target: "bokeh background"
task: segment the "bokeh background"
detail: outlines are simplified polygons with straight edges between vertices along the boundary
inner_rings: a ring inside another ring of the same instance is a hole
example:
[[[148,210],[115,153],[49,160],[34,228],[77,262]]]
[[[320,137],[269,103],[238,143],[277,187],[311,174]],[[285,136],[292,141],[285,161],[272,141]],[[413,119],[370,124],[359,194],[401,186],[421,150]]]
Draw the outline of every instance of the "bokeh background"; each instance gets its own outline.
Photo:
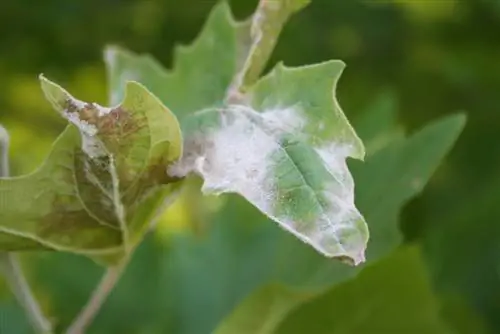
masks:
[[[281,60],[287,65],[303,65],[331,59],[342,59],[347,65],[338,87],[338,99],[348,117],[355,118],[382,94],[396,101],[399,123],[411,132],[438,117],[465,110],[468,117],[466,128],[421,195],[406,206],[401,216],[401,224],[406,240],[420,245],[433,289],[445,302],[450,300],[479,326],[485,326],[490,333],[500,332],[500,186],[500,1],[494,0],[313,0],[311,4],[287,24],[270,62]],[[215,1],[201,0],[2,0],[0,6],[0,121],[11,133],[11,166],[14,176],[29,172],[42,162],[52,142],[66,125],[43,98],[37,77],[41,72],[61,84],[80,99],[106,104],[107,91],[102,49],[106,44],[117,44],[137,52],[151,53],[167,67],[171,66],[173,45],[190,43],[200,30]],[[169,235],[186,231],[197,233],[208,227],[195,224],[197,213],[187,209],[179,201],[160,224],[159,231],[147,241],[130,270],[137,278],[126,281],[114,301],[119,307],[98,318],[103,329],[95,329],[95,333],[153,333],[161,328],[156,323],[168,310],[189,306],[175,305],[144,307],[144,296],[153,296],[158,286],[167,285],[157,272],[166,269],[154,247],[168,247]],[[58,315],[61,326],[79,309],[100,271],[86,260],[70,256],[49,254],[26,259],[26,269],[35,283],[42,282],[37,292],[47,309]],[[2,290],[2,321],[9,324],[1,333],[29,333],[21,313],[4,286]],[[253,13],[257,0],[230,0],[234,15],[241,19]],[[184,277],[200,287],[205,285],[203,273],[197,277]],[[463,333],[476,333],[469,326]],[[211,264],[206,264],[206,271],[211,271]],[[191,298],[196,299],[196,288]]]

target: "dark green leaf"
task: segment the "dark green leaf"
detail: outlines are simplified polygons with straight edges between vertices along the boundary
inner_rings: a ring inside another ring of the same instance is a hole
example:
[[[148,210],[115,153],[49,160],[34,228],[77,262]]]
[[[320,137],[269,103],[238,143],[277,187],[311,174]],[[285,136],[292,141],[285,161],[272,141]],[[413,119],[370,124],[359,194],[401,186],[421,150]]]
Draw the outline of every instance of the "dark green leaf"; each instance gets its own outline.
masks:
[[[285,334],[304,333],[326,334],[333,333],[359,334],[364,333],[429,333],[444,334],[449,332],[439,315],[439,303],[432,290],[425,267],[416,248],[408,248],[400,251],[372,266],[368,266],[356,279],[337,286],[321,296],[306,303],[288,316],[276,332]],[[232,333],[248,333],[243,330],[232,329]]]

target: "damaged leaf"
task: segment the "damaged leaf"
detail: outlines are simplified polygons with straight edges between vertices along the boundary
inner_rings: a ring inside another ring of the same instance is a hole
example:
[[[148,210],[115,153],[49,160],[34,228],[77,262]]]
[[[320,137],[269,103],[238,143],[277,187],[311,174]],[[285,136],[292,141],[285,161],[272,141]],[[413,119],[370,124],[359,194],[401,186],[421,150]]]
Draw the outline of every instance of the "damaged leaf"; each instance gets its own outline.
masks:
[[[177,186],[166,173],[166,167],[182,155],[181,133],[176,119],[165,106],[139,83],[127,82],[124,99],[119,105],[109,108],[77,100],[61,87],[41,76],[41,85],[46,97],[52,104],[70,123],[54,144],[51,152],[41,167],[29,175],[0,179],[0,249],[12,251],[27,249],[48,249],[88,255],[101,262],[114,262],[123,255],[136,243]]]
[[[203,192],[209,194],[236,193],[241,195],[284,228],[315,248],[326,256],[339,258],[356,265],[364,261],[364,253],[368,239],[368,231],[364,219],[354,205],[354,183],[346,164],[346,157],[362,159],[364,155],[364,147],[335,101],[333,90],[344,66],[342,62],[332,61],[321,64],[297,68],[287,68],[281,65],[260,81],[249,92],[247,105],[229,105],[222,108],[199,111],[184,122],[185,152],[182,160],[168,169],[171,175],[182,176],[195,172],[204,178]]]
[[[354,184],[345,162],[347,157],[363,159],[364,147],[336,102],[334,95],[335,87],[344,65],[340,60],[298,68],[289,68],[279,65],[269,75],[252,85],[259,75],[286,19],[308,3],[304,0],[284,0],[277,2],[262,2],[251,21],[235,22],[227,5],[223,3],[215,7],[199,36],[191,46],[179,48],[174,56],[174,68],[167,72],[150,56],[134,54],[115,47],[108,48],[105,55],[113,102],[121,98],[125,80],[139,80],[176,113],[181,123],[186,149],[182,161],[169,169],[172,176],[183,177],[194,171],[204,178],[204,193],[238,193],[283,227],[327,256],[339,258],[355,265],[363,262],[368,233],[364,219],[354,205]],[[272,17],[280,20],[272,24]]]

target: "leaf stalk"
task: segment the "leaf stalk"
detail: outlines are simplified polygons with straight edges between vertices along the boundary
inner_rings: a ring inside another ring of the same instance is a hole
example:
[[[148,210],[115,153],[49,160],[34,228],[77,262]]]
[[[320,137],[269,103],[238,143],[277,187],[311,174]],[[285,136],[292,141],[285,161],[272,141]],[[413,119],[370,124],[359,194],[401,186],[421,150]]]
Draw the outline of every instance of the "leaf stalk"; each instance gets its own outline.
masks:
[[[94,290],[86,305],[82,309],[78,315],[66,331],[66,334],[83,334],[87,328],[92,322],[100,310],[119,280],[128,264],[130,255],[122,260],[123,261],[117,265],[107,269],[100,281]]]

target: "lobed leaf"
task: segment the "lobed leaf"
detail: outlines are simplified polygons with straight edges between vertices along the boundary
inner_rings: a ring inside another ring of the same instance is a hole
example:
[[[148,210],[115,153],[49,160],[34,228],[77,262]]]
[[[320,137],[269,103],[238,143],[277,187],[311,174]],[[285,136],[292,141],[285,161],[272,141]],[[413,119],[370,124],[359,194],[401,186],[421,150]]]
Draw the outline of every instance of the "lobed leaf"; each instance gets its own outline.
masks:
[[[182,125],[185,143],[185,153],[182,161],[170,170],[172,176],[181,177],[195,171],[205,179],[203,190],[207,193],[235,192],[244,197],[283,227],[327,256],[340,258],[354,265],[363,262],[368,233],[364,219],[354,206],[354,184],[345,163],[346,157],[363,158],[365,149],[334,99],[334,88],[345,64],[335,61],[293,69],[278,65],[273,72],[245,91],[245,95],[235,100],[229,98],[239,67],[252,69],[250,75],[255,75],[267,57],[259,57],[259,52],[269,48],[262,46],[258,47],[258,32],[250,32],[249,22],[235,23],[226,4],[220,4],[214,8],[201,33],[192,46],[178,50],[174,59],[174,69],[168,72],[149,56],[139,56],[115,47],[106,49],[106,61],[112,92],[111,100],[115,101],[122,96],[124,81],[128,79],[140,80],[178,115]],[[278,2],[264,2],[253,18],[252,29],[273,31],[277,35],[287,17],[307,4],[304,0],[285,0]],[[267,25],[270,21],[258,15],[280,18],[277,26]]]
[[[5,250],[14,250],[43,248],[85,254],[105,262],[114,261],[129,250],[130,246],[136,242],[165,201],[165,197],[173,192],[176,186],[166,172],[166,167],[182,155],[181,133],[176,118],[150,93],[140,83],[128,82],[123,102],[115,107],[106,108],[93,103],[85,103],[76,99],[58,85],[41,76],[41,85],[47,99],[70,123],[55,143],[51,152],[41,167],[29,175],[0,179],[0,249]]]
[[[462,115],[454,115],[432,123],[408,138],[396,140],[368,155],[365,163],[358,163],[351,166],[357,186],[356,191],[357,204],[369,223],[371,236],[367,251],[367,264],[375,263],[392,252],[403,241],[398,225],[398,214],[405,203],[421,191],[446,153],[448,152],[463,128],[466,118]],[[220,333],[245,331],[240,319],[245,319],[248,329],[264,333],[273,333],[289,313],[311,298],[321,295],[326,290],[353,278],[364,266],[354,268],[338,263],[332,263],[310,252],[292,239],[282,236],[279,240],[273,239],[272,253],[276,256],[266,262],[274,275],[250,294],[220,325]],[[226,218],[225,224],[238,222],[238,214],[230,209],[232,215]],[[266,308],[265,316],[253,316],[255,309]],[[381,110],[375,109],[371,113],[380,115]],[[258,246],[262,248],[263,236]],[[374,140],[382,134],[377,132]]]
[[[169,236],[167,241],[150,239],[144,242],[135,254],[130,266],[90,331],[121,332],[154,327],[159,332],[184,334],[193,333],[213,333],[224,318],[226,323],[232,323],[231,312],[243,313],[249,324],[248,330],[256,329],[255,324],[263,324],[260,333],[272,333],[290,313],[306,301],[354,277],[365,266],[351,267],[324,257],[289,233],[285,233],[245,200],[238,195],[226,195],[219,198],[224,203],[221,211],[213,212],[205,208],[201,223],[210,227],[202,237],[186,232]],[[367,265],[373,264],[389,254],[401,243],[402,237],[398,227],[398,215],[405,202],[423,189],[414,187],[415,178],[425,185],[435,169],[449,150],[463,127],[463,116],[454,116],[433,123],[405,139],[394,140],[374,152],[367,152],[366,162],[352,161],[351,169],[356,183],[356,203],[367,220],[372,236],[367,251]],[[41,257],[36,264],[37,277],[53,298],[52,305],[63,326],[71,321],[100,275],[92,265],[84,259],[65,254],[55,254]],[[369,134],[364,131],[358,131],[368,147],[372,147],[370,137],[374,140],[390,129],[382,128]],[[239,323],[231,333],[237,333],[246,329]],[[134,324],[122,322],[124,317],[134,317]],[[52,275],[56,270],[59,274],[56,279]],[[145,278],[144,271],[153,273]],[[161,319],[161,323],[155,323],[154,319]],[[139,310],[135,305],[144,305]],[[372,110],[381,115],[380,110]]]
[[[326,256],[341,258],[353,264],[364,262],[364,251],[368,238],[368,231],[363,218],[354,206],[354,183],[344,160],[349,156],[363,159],[364,147],[335,101],[333,90],[344,64],[336,61],[322,64],[291,69],[279,66],[250,90],[248,105],[229,105],[225,108],[202,110],[184,121],[183,130],[186,140],[186,153],[180,163],[173,165],[169,172],[173,175],[183,176],[193,170],[204,178],[203,192],[216,194],[231,192],[241,195],[284,228],[312,246]],[[315,84],[314,91],[308,88]]]

